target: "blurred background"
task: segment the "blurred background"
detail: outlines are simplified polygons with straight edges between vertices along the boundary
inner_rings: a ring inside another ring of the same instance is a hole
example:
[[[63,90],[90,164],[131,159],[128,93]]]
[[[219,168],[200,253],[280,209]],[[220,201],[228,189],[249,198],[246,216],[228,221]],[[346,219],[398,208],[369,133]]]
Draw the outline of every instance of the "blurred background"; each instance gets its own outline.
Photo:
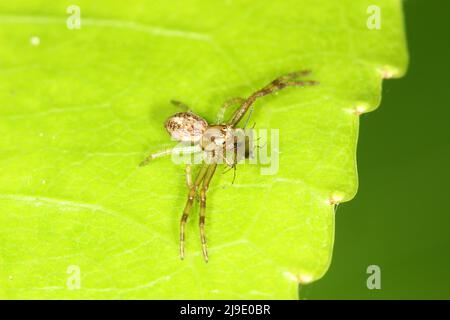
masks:
[[[410,57],[410,68],[405,78],[385,81],[381,106],[377,111],[363,116],[361,120],[358,151],[359,191],[354,200],[339,207],[336,218],[336,235],[333,259],[330,269],[322,280],[301,289],[301,298],[307,299],[450,299],[450,213],[448,201],[450,197],[450,102],[450,0],[410,0],[404,2],[406,25]],[[366,270],[369,265],[378,265],[381,269],[381,290],[368,290],[366,284],[368,276]]]

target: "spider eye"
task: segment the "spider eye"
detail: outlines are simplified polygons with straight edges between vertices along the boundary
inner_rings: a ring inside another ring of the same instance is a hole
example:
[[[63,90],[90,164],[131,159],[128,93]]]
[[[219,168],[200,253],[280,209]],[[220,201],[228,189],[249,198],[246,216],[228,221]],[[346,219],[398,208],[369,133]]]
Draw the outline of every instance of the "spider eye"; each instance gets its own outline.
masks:
[[[200,140],[203,134],[206,130],[208,126],[207,122],[202,118],[190,112],[181,112],[183,113],[178,113],[166,120],[165,127],[174,140],[185,142],[196,142]]]

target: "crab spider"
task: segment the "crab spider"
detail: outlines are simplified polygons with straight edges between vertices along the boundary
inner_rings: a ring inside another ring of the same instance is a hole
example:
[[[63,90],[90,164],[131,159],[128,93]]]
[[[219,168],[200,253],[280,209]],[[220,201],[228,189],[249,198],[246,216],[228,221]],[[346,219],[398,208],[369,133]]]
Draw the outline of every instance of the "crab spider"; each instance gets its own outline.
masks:
[[[177,141],[191,143],[191,147],[167,149],[150,155],[141,162],[141,167],[147,164],[153,159],[181,151],[187,153],[204,152],[206,156],[202,165],[195,179],[191,179],[191,165],[186,165],[186,180],[189,190],[187,199],[180,222],[180,258],[184,260],[185,234],[185,226],[197,195],[199,193],[200,208],[199,227],[203,257],[208,263],[208,256],[205,232],[206,194],[218,164],[223,160],[230,167],[236,167],[236,156],[231,163],[224,155],[231,151],[234,155],[237,148],[236,136],[237,126],[253,104],[257,99],[289,86],[312,86],[319,83],[311,80],[297,80],[311,73],[308,69],[283,75],[277,78],[261,89],[253,93],[247,98],[233,98],[224,103],[218,114],[217,124],[208,124],[206,120],[190,111],[176,113],[165,121],[165,127],[169,134]],[[223,122],[226,109],[234,105],[240,105],[228,121]],[[188,109],[186,105],[176,100],[171,102],[176,105]]]

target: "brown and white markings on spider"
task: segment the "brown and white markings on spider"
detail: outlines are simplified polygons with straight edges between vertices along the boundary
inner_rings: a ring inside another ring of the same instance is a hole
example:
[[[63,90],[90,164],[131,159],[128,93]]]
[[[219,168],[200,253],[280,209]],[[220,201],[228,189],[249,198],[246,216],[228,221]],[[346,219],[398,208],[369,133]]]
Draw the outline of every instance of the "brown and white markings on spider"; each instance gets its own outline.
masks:
[[[237,160],[231,163],[222,155],[236,148],[236,134],[237,126],[252,105],[257,99],[289,86],[311,86],[319,83],[312,80],[299,80],[299,78],[310,74],[310,70],[303,70],[284,75],[277,78],[261,89],[253,93],[247,98],[233,98],[224,103],[218,114],[217,123],[209,125],[203,118],[189,111],[177,113],[166,120],[165,127],[172,138],[178,141],[192,143],[191,150],[183,149],[183,152],[204,152],[206,157],[199,172],[194,180],[191,179],[191,165],[186,165],[186,180],[189,190],[187,199],[180,222],[180,258],[184,259],[185,231],[185,226],[198,192],[200,201],[200,214],[199,221],[200,237],[203,255],[206,262],[208,261],[207,245],[205,231],[206,193],[218,165],[223,159],[229,167],[235,167]],[[152,154],[142,161],[140,165],[144,166],[157,157],[168,155],[178,151],[176,147]],[[240,105],[228,121],[223,121],[225,110],[232,105]],[[187,106],[177,101],[171,101],[176,105],[180,106],[188,110]]]

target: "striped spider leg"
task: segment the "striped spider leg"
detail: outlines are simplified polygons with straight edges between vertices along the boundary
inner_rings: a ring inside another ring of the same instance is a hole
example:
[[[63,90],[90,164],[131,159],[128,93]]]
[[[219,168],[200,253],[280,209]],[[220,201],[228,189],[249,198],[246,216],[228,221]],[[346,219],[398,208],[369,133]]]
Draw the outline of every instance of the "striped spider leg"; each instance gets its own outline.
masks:
[[[236,132],[239,123],[257,99],[290,86],[315,86],[319,82],[308,80],[297,80],[311,73],[308,69],[296,72],[290,73],[277,78],[261,89],[253,93],[247,98],[234,98],[226,102],[219,111],[216,124],[209,125],[207,121],[190,111],[176,113],[166,121],[165,128],[174,139],[181,142],[188,142],[193,144],[192,152],[204,152],[204,161],[195,179],[191,179],[191,165],[186,165],[186,180],[189,190],[187,199],[180,222],[180,258],[185,259],[185,227],[197,195],[199,195],[200,207],[199,224],[202,253],[205,261],[208,262],[207,243],[205,233],[206,203],[206,196],[208,188],[218,165],[224,161],[227,166],[235,168],[239,158],[236,152],[237,147]],[[152,154],[140,164],[145,165],[150,161],[158,157],[173,154],[177,148],[173,148]],[[227,122],[223,121],[226,109],[234,105],[239,105]],[[234,153],[234,160],[230,162],[224,155],[228,151]],[[186,105],[177,101],[171,101],[176,105],[188,109]]]

